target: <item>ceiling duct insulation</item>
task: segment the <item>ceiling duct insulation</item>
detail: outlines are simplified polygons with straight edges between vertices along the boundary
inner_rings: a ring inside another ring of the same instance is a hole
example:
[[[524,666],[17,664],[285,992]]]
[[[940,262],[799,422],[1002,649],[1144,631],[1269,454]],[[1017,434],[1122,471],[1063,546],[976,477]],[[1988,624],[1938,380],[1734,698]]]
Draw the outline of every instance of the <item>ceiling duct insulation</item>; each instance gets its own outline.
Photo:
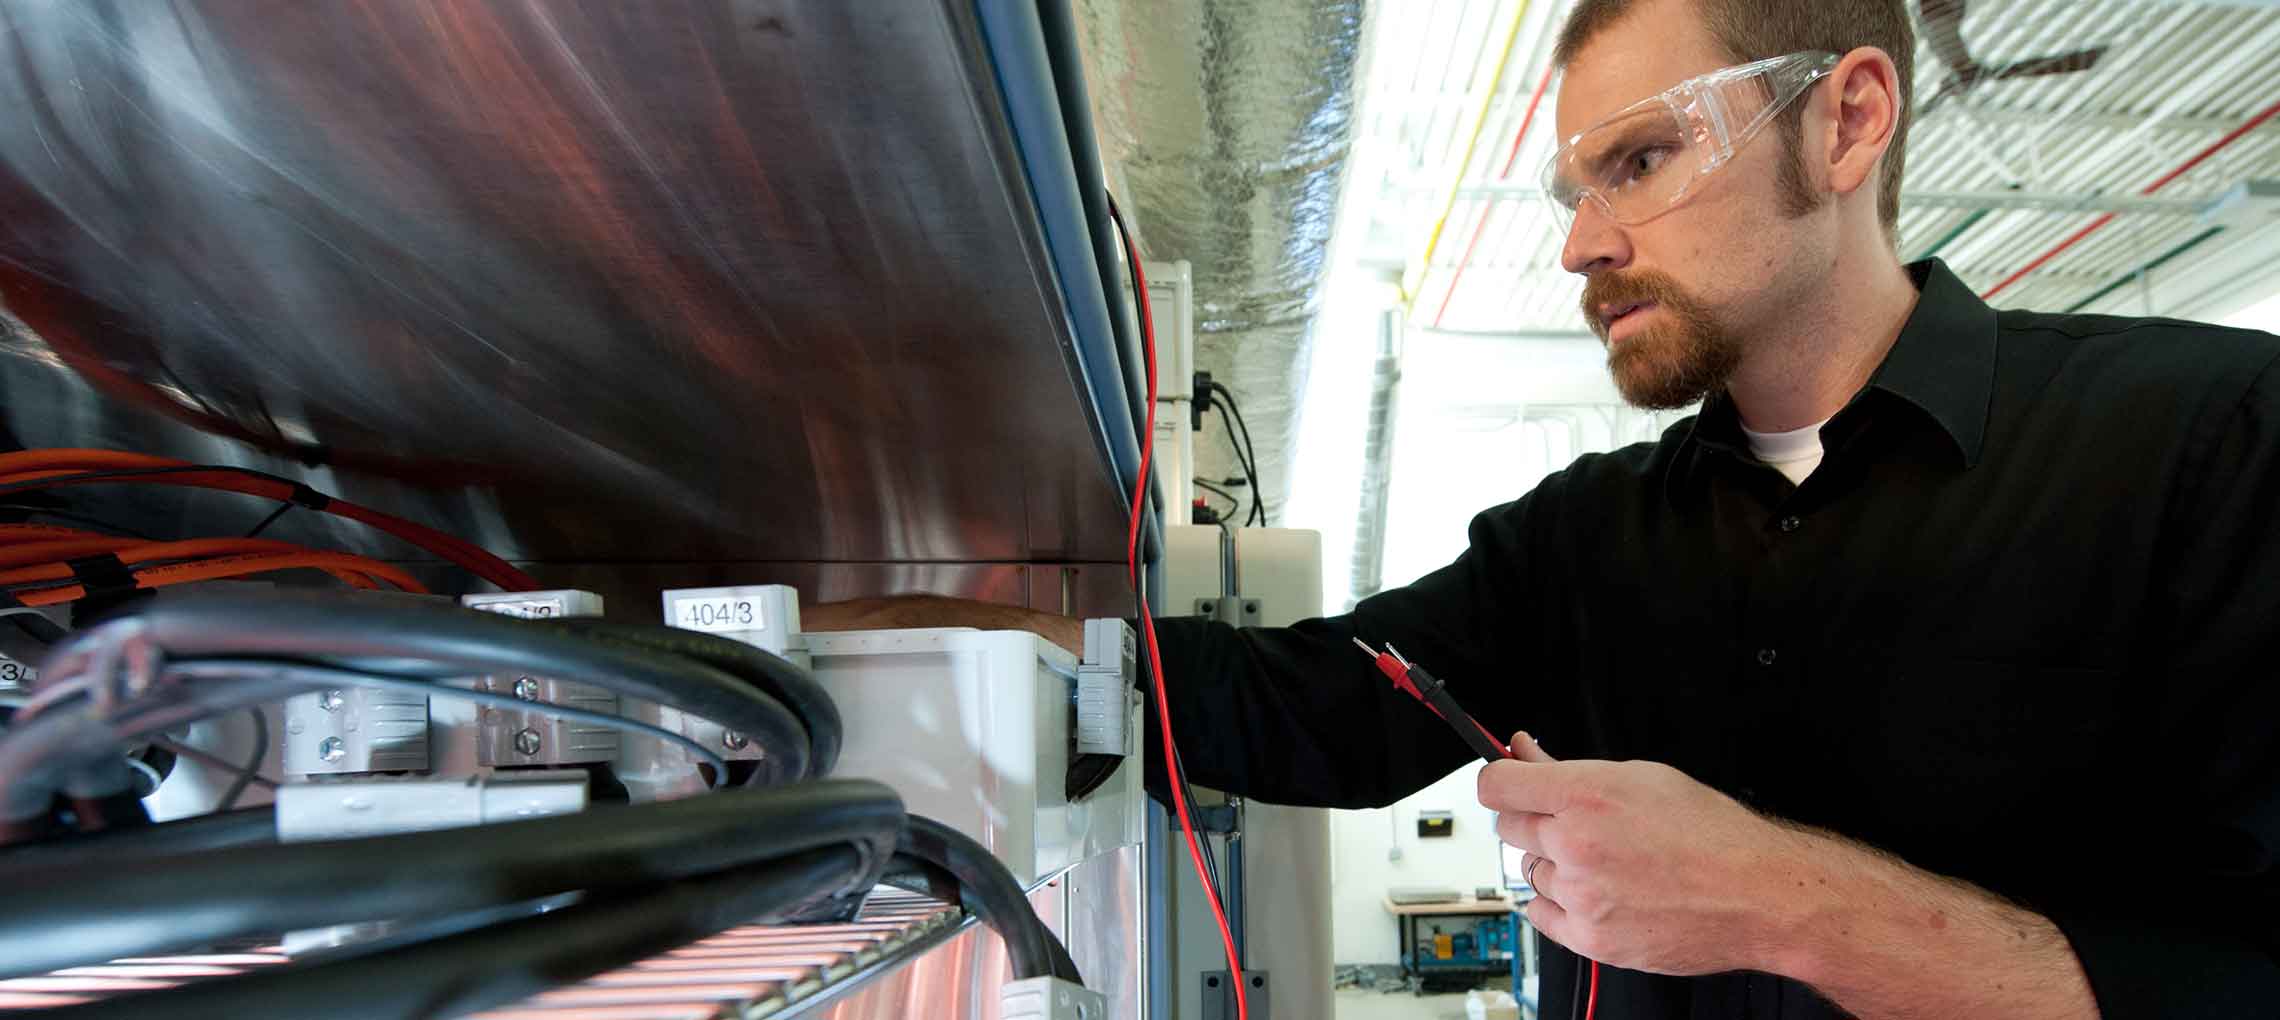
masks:
[[[1362,0],[1078,0],[1079,31],[1100,147],[1111,187],[1128,200],[1146,256],[1193,263],[1197,366],[1236,392],[1256,444],[1268,509],[1276,513],[1285,500],[1311,329],[1349,144],[1363,22]],[[1198,472],[1213,478],[1242,474],[1216,421],[1196,449]]]

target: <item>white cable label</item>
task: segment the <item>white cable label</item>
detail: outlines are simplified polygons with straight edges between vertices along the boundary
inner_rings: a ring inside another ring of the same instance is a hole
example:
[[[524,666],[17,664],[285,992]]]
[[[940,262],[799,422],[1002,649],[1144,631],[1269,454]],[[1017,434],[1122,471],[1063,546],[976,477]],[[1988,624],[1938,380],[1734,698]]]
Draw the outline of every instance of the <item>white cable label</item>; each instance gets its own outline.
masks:
[[[470,607],[480,611],[526,619],[549,619],[565,616],[564,601],[558,597],[525,600],[481,602]]]
[[[673,599],[670,625],[683,629],[717,633],[764,630],[765,623],[759,602],[749,597],[692,597]]]

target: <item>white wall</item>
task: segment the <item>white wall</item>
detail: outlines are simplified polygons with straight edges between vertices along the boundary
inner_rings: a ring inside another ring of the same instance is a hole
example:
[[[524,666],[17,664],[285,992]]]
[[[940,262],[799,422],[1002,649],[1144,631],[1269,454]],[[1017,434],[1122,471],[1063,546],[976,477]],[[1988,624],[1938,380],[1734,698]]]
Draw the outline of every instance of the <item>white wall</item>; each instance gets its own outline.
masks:
[[[1384,562],[1385,582],[1400,585],[1449,562],[1465,548],[1467,522],[1478,511],[1518,497],[1580,454],[1654,437],[1676,414],[1649,414],[1624,407],[1605,370],[1603,351],[1594,339],[1502,339],[1412,332],[1404,361]],[[1389,809],[1331,814],[1334,957],[1339,964],[1397,962],[1395,923],[1382,906],[1387,889],[1402,886],[1444,886],[1463,890],[1501,884],[1500,853],[1491,814],[1475,800],[1476,762]],[[1447,810],[1456,818],[1452,837],[1418,840],[1414,820],[1422,810]],[[1430,664],[1431,650],[1403,649]]]
[[[2260,330],[2268,332],[2280,333],[2280,293],[2276,293],[2219,319],[2220,324]]]
[[[1450,887],[1462,891],[1501,884],[1498,844],[1493,829],[1494,815],[1475,800],[1475,776],[1481,766],[1475,762],[1389,809],[1330,812],[1334,958],[1339,964],[1392,964],[1398,962],[1396,924],[1382,904],[1388,888],[1423,886]],[[1454,834],[1445,838],[1418,839],[1415,821],[1420,810],[1448,810],[1454,815]],[[1390,860],[1388,850],[1398,848],[1401,859]]]

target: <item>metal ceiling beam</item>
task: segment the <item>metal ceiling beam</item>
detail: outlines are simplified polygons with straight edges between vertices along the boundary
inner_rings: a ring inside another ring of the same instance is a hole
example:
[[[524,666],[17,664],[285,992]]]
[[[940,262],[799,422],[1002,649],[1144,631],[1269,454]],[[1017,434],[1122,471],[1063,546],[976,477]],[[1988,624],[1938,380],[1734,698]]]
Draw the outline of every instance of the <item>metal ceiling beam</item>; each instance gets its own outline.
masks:
[[[1973,191],[1969,192],[1902,192],[1902,207],[1957,209],[2021,210],[2055,212],[2102,212],[2196,216],[2209,208],[2210,200],[2191,198],[2158,198],[2128,195],[2078,195],[2047,193],[1998,191]]]
[[[1949,110],[1966,114],[1983,125],[1994,127],[2042,127],[2050,123],[2051,113],[2047,111],[2008,109],[1958,103],[1951,100],[1946,109],[1936,111],[1926,118],[1926,125],[1943,121]],[[2144,115],[2076,112],[2064,116],[2065,127],[2110,130],[2132,130],[2141,127],[2148,120]],[[2238,118],[2179,115],[2161,119],[2160,128],[2166,130],[2184,130],[2209,133],[2223,133],[2238,126]]]
[[[2054,212],[2079,212],[2197,216],[2211,205],[2208,199],[2183,198],[2159,198],[2124,195],[2080,195],[2003,191],[1903,192],[1903,208],[2019,210]],[[1531,184],[1474,184],[1459,190],[1467,198],[1495,198],[1522,201],[1543,200],[1544,190]]]

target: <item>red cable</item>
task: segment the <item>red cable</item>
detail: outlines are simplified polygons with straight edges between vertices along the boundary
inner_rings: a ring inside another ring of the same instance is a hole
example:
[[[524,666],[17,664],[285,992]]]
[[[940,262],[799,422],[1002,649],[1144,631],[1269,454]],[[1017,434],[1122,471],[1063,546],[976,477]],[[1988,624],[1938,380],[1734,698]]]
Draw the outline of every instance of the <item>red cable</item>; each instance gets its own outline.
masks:
[[[2137,192],[2141,196],[2150,196],[2274,116],[2280,114],[2280,102],[2276,102],[2256,114],[2210,145]],[[2115,219],[2117,214],[2109,212],[2101,215],[2089,224],[2069,236],[1981,294],[1982,300],[1991,298]]]
[[[1508,178],[1516,161],[1524,138],[1528,130],[1539,104],[1547,89],[1549,81],[1553,74],[1553,69],[1548,68],[1533,90],[1520,127],[1515,135],[1505,163],[1499,172],[1499,179]]]
[[[1474,251],[1486,228],[1495,204],[1492,199],[1482,212],[1433,320],[1434,329],[1439,327]],[[1498,181],[1508,178],[1541,99],[1553,74],[1553,69],[1547,68],[1532,93],[1521,124],[1515,135],[1505,163],[1497,175]]]
[[[2116,213],[2108,212],[2101,215],[2089,224],[2070,235],[2053,247],[2036,257],[1980,295],[1983,300],[1989,299],[2042,266],[2083,239],[2105,226],[2116,218]]]
[[[134,572],[137,589],[152,589],[197,581],[225,579],[290,569],[315,569],[333,572],[344,571],[369,575],[385,566],[350,554],[305,552],[290,554],[256,555],[229,557],[149,568]],[[86,597],[84,586],[71,584],[27,592],[19,597],[26,606],[56,605]],[[419,585],[407,576],[390,579],[408,591],[419,591]]]
[[[1584,1020],[1592,1020],[1595,1014],[1597,997],[1599,988],[1599,979],[1600,965],[1598,961],[1592,959],[1590,970],[1590,981],[1584,1016]]]
[[[187,561],[172,566],[245,562],[248,557],[318,555],[330,566],[317,566],[347,583],[364,588],[375,587],[363,579],[384,580],[401,590],[422,593],[428,590],[413,577],[393,565],[362,556],[319,550],[275,540],[254,538],[224,538],[150,543],[134,539],[104,540],[107,545],[70,547],[68,542],[32,543],[1,551],[0,586],[51,581],[70,582],[75,576],[66,559],[107,552],[134,568],[138,579],[150,576],[168,561]]]
[[[1235,992],[1238,1020],[1248,1020],[1247,986],[1233,942],[1231,927],[1217,890],[1208,878],[1176,763],[1176,750],[1170,718],[1171,714],[1151,610],[1143,592],[1139,598],[1142,629],[1148,652],[1166,777],[1194,871],[1204,889],[1219,932]],[[1142,506],[1147,492],[1152,454],[1158,384],[1154,328],[1145,277],[1137,248],[1111,196],[1108,201],[1111,216],[1123,235],[1123,243],[1134,279],[1136,300],[1140,310],[1147,381],[1146,429],[1141,439],[1141,464],[1131,506],[1131,528],[1128,539],[1128,570],[1136,591],[1141,591],[1138,555]]]
[[[538,582],[503,560],[466,541],[404,519],[329,496],[320,511],[367,525],[420,547],[507,591],[537,590]],[[0,484],[43,480],[56,487],[80,483],[79,475],[121,470],[162,469],[200,466],[185,461],[121,451],[70,449],[43,449],[0,454]],[[230,467],[214,467],[211,471],[112,479],[89,477],[87,481],[135,482],[221,490],[291,502],[299,493],[292,483],[270,479]]]

